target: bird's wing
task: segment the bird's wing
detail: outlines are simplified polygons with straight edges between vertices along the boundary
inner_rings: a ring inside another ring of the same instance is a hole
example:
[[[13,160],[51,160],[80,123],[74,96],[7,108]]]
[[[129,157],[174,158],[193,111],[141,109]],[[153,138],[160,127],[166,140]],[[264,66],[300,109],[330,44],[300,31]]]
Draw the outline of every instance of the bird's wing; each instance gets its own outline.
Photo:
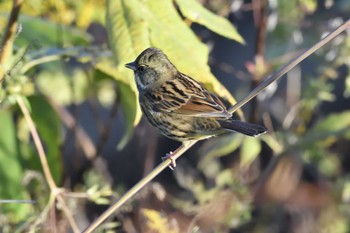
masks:
[[[231,114],[227,112],[225,107],[218,97],[211,93],[202,85],[186,75],[179,73],[177,78],[166,82],[155,90],[148,93],[148,99],[151,99],[152,110],[156,112],[165,112],[188,116],[205,117],[222,117],[226,118],[231,117]]]

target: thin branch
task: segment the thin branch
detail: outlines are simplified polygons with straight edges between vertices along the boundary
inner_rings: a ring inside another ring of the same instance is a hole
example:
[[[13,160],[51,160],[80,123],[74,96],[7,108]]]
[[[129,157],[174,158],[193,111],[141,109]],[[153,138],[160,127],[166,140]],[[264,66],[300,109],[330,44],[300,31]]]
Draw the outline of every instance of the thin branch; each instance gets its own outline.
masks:
[[[16,100],[21,110],[28,125],[30,131],[33,138],[34,143],[38,152],[39,158],[42,165],[45,178],[48,184],[51,191],[57,189],[57,187],[52,176],[46,157],[44,149],[37,131],[33,121],[27,108],[23,100],[20,96],[16,96]]]
[[[16,100],[22,112],[27,123],[33,139],[36,148],[38,152],[39,157],[43,170],[45,178],[49,186],[51,194],[55,200],[56,197],[60,204],[64,213],[70,224],[74,232],[76,233],[80,232],[78,227],[76,223],[69,210],[69,209],[61,195],[62,190],[57,187],[52,176],[46,157],[46,155],[38,133],[31,117],[28,109],[25,104],[21,96],[16,96]]]
[[[13,4],[11,12],[9,18],[8,23],[6,27],[3,39],[0,45],[0,51],[1,49],[0,56],[0,83],[2,82],[5,76],[6,71],[5,70],[6,68],[5,63],[8,59],[12,53],[13,46],[13,42],[16,35],[17,27],[17,22],[21,6],[23,2],[23,0],[13,0]]]
[[[257,86],[252,92],[242,99],[228,110],[232,113],[237,110],[258,94],[270,84],[275,81],[279,79],[286,73],[298,64],[317,50],[333,39],[346,29],[350,27],[350,20],[346,22],[331,33],[308,50],[301,54],[292,61],[284,66]],[[146,185],[161,172],[165,169],[171,164],[171,160],[167,159],[159,165],[149,174],[140,181],[135,185],[128,191],[114,204],[110,207],[101,215],[89,226],[82,233],[90,233],[94,231],[97,227],[109,217],[117,210],[126,202],[130,199],[140,190]],[[189,141],[179,147],[173,154],[173,159],[177,159],[198,141]]]
[[[255,65],[256,69],[254,73],[253,72],[253,77],[251,83],[251,90],[257,87],[261,81],[262,77],[261,66],[262,66],[265,72],[265,36],[267,24],[266,8],[267,4],[267,0],[253,0],[253,4],[257,6],[256,9],[254,6],[254,17],[256,24],[257,28],[257,32],[255,44]],[[251,100],[251,109],[249,118],[251,122],[255,123],[257,120],[257,113],[258,103],[256,99]]]
[[[70,225],[71,226],[74,233],[79,233],[80,231],[75,220],[72,215],[70,211],[68,206],[65,201],[61,195],[62,194],[58,194],[56,197],[58,202],[60,203],[61,207],[62,210]]]

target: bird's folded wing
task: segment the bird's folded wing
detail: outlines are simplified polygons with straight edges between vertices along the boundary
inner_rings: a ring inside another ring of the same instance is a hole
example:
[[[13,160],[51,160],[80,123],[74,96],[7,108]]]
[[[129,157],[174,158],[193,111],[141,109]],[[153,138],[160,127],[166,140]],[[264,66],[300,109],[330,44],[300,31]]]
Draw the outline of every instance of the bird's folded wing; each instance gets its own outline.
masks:
[[[164,112],[177,114],[181,115],[201,117],[221,117],[228,118],[232,116],[227,112],[225,107],[218,97],[210,93],[202,86],[198,83],[195,82],[196,86],[185,87],[180,81],[176,80],[172,80],[167,82],[163,86],[159,88],[157,92],[149,93],[149,99],[152,99],[152,103],[150,103],[153,111],[158,112]]]

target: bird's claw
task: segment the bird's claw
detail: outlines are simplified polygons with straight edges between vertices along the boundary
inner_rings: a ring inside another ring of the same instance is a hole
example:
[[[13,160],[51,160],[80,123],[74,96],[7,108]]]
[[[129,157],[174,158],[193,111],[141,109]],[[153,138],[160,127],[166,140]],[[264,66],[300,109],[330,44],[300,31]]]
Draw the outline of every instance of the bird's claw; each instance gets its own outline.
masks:
[[[171,150],[170,152],[165,155],[167,156],[162,157],[163,162],[164,161],[168,159],[172,160],[171,161],[171,165],[170,163],[169,167],[172,171],[173,170],[175,169],[176,165],[176,161],[174,157],[173,156],[174,154]]]

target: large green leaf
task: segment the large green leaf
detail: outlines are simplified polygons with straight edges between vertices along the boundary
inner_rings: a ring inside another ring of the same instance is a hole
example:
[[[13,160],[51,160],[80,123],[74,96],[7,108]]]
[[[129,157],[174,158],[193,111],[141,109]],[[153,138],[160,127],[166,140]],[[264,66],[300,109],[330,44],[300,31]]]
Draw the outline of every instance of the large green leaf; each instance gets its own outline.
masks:
[[[187,18],[193,22],[195,22],[204,26],[216,33],[225,37],[235,40],[240,43],[244,43],[244,40],[233,25],[226,19],[211,12],[204,7],[196,0],[176,0],[182,14]]]
[[[134,126],[138,124],[141,118],[141,111],[138,104],[136,85],[134,81],[132,72],[131,72],[124,67],[124,64],[133,61],[141,51],[150,46],[148,35],[148,28],[146,25],[146,21],[140,11],[143,6],[138,0],[130,0],[126,1],[122,0],[106,0],[107,8],[106,21],[110,44],[114,57],[114,64],[103,60],[98,66],[99,69],[104,72],[109,74],[122,84],[117,87],[120,94],[120,100],[123,107],[126,118],[126,132],[118,147],[120,149],[124,146],[130,137]]]
[[[29,195],[27,194],[25,186],[23,186],[23,180],[24,172],[22,168],[20,154],[19,154],[16,136],[16,132],[13,120],[12,114],[3,110],[0,110],[0,131],[1,129],[0,138],[0,176],[1,180],[0,187],[0,200],[21,200],[28,199]],[[10,219],[15,222],[23,221],[32,210],[32,206],[27,204],[23,204],[19,203],[11,204],[0,203],[0,212],[4,213]]]
[[[32,96],[28,99],[31,106],[31,117],[32,117],[41,139],[44,144],[46,148],[46,152],[47,158],[52,175],[57,183],[61,177],[62,173],[62,159],[60,151],[61,141],[61,126],[59,118],[54,110],[48,102],[43,96]]]

